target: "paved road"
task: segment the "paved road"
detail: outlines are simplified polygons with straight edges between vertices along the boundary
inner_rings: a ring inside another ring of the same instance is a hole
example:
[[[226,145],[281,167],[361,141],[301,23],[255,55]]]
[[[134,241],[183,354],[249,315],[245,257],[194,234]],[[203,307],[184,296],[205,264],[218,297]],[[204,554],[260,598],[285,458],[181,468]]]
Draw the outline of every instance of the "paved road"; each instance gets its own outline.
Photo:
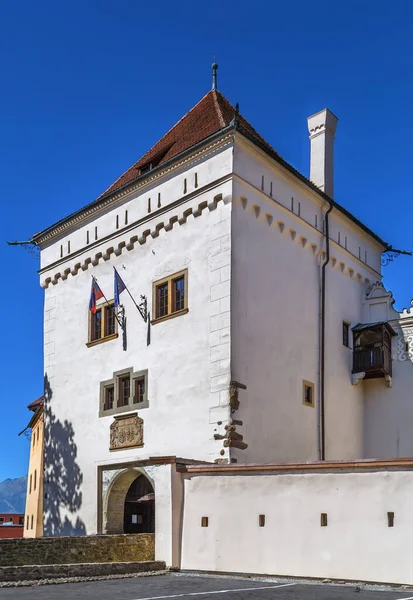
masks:
[[[413,600],[413,592],[385,589],[362,589],[358,591],[355,586],[347,585],[337,586],[325,584],[320,585],[270,580],[253,581],[248,579],[239,578],[198,576],[181,574],[169,574],[171,575],[125,579],[21,588],[0,588],[0,600],[144,600],[257,600]]]

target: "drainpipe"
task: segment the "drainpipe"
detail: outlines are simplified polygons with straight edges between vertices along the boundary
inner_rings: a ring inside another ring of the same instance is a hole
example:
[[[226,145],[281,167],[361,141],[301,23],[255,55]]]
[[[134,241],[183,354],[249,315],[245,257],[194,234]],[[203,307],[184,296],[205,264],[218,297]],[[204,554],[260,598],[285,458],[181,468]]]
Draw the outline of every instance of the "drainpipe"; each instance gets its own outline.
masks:
[[[320,428],[320,440],[319,459],[325,462],[325,450],[326,446],[325,433],[325,345],[326,301],[326,268],[330,260],[330,249],[329,226],[329,215],[333,209],[333,202],[329,200],[329,207],[325,215],[325,230],[326,256],[321,271],[321,296],[320,341],[320,412],[319,416]]]

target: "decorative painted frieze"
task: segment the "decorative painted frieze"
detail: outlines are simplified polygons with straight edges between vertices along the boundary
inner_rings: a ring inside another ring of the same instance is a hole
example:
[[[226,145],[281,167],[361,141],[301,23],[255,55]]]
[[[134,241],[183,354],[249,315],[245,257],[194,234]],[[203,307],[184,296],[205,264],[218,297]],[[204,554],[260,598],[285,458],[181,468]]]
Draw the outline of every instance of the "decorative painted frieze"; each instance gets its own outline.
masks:
[[[399,334],[397,338],[397,349],[398,361],[403,362],[409,360],[413,362],[413,328],[403,328]]]

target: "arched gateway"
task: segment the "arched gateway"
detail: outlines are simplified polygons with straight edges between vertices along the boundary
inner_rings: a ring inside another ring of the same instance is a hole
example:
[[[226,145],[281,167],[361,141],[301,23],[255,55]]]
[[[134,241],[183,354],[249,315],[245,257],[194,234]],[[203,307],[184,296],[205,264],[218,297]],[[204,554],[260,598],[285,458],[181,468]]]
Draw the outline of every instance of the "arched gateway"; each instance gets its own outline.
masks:
[[[107,493],[106,509],[104,512],[104,532],[108,534],[129,533],[154,533],[155,529],[155,497],[153,485],[146,476],[138,470],[132,469],[128,469],[117,476],[112,483]]]

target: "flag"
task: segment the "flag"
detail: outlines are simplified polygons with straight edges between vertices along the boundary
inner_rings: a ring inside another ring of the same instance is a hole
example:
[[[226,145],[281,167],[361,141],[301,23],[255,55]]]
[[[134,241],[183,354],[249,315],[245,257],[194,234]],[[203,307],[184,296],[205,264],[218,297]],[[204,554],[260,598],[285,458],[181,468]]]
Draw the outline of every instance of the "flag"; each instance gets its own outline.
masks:
[[[116,308],[120,305],[119,294],[127,288],[117,271],[115,267],[114,270],[114,304]]]
[[[104,297],[104,295],[99,286],[95,278],[93,277],[92,279],[91,296],[90,295],[89,310],[94,314],[96,314],[96,301]]]

